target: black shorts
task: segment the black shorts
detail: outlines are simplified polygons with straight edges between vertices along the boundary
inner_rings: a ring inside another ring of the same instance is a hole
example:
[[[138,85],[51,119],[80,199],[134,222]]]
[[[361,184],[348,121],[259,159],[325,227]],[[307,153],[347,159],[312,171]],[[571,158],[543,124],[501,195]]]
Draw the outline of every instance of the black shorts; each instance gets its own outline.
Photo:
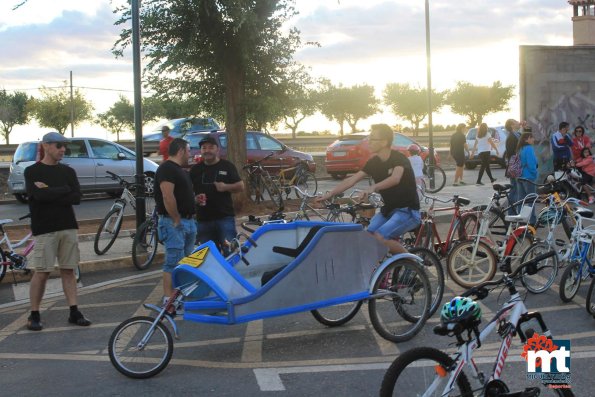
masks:
[[[455,161],[457,167],[463,167],[465,163],[465,158],[464,154],[453,154],[451,155]]]

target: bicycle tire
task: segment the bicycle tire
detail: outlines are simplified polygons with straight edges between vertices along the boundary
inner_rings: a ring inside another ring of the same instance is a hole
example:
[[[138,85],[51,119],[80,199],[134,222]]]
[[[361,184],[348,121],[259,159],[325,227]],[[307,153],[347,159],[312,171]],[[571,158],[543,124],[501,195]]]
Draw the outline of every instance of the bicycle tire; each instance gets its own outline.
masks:
[[[443,169],[436,165],[427,165],[424,170],[423,177],[425,185],[425,191],[431,193],[436,193],[440,191],[445,186],[446,180],[446,175]],[[433,175],[434,188],[431,187],[431,175]]]
[[[478,216],[474,213],[470,212],[468,213],[463,213],[460,218],[455,224],[453,228],[457,236],[456,240],[451,239],[448,243],[446,252],[448,253],[456,243],[468,240],[473,238],[477,234],[479,227],[479,221]]]
[[[156,255],[159,243],[157,226],[153,218],[150,218],[143,222],[136,231],[133,241],[132,250],[132,261],[135,267],[139,270],[145,270],[149,268]]]
[[[145,336],[155,319],[148,316],[137,316],[129,319],[123,322],[113,331],[108,344],[108,350],[111,363],[119,372],[129,377],[139,379],[143,379],[151,377],[162,371],[168,365],[173,353],[173,340],[170,332],[162,322],[157,323],[153,333],[149,338],[149,343],[156,335],[160,340],[151,345],[149,349],[145,348],[139,352],[137,346]],[[123,337],[127,335],[128,329],[137,325],[141,326],[147,330],[137,330],[130,333],[130,340],[134,337],[139,339],[134,341],[123,341]],[[142,359],[148,359],[147,369],[133,367],[142,365]],[[160,357],[158,346],[164,343],[166,349]],[[125,342],[123,347],[119,348],[120,342]],[[131,358],[131,361],[127,362],[126,358]],[[140,353],[137,357],[134,355]]]
[[[283,208],[283,197],[278,185],[271,179],[266,177],[262,179],[264,191],[269,195],[266,199],[270,200],[274,203],[277,208]]]
[[[432,316],[440,306],[443,297],[445,286],[445,282],[444,271],[437,255],[432,251],[422,247],[413,247],[408,251],[412,254],[419,256],[423,261],[424,269],[426,270],[426,274],[429,280],[432,294],[432,300],[430,305],[430,309],[428,314],[428,318]]]
[[[94,240],[94,250],[97,255],[102,255],[106,253],[111,247],[115,241],[119,233],[122,223],[122,217],[123,209],[119,207],[110,210],[104,218],[99,227]],[[104,246],[101,245],[101,241],[104,240],[102,235],[105,230],[109,237],[106,245]],[[115,224],[110,225],[110,220],[114,219]],[[107,229],[108,225],[113,227],[111,229]]]
[[[317,191],[318,183],[315,174],[309,171],[301,172],[301,175],[296,179],[295,185],[301,190],[309,195],[315,195]],[[295,188],[294,190],[297,198],[301,200],[302,196]]]
[[[453,281],[460,286],[464,288],[471,288],[485,281],[491,280],[495,275],[497,268],[497,260],[494,251],[483,241],[468,240],[459,243],[452,248],[447,259],[447,267],[448,273]],[[485,275],[477,280],[471,278],[474,270],[478,268],[480,262],[487,264],[486,270],[481,272]],[[473,246],[477,242],[478,246],[475,257],[469,256],[472,254]],[[464,278],[467,273],[468,277]],[[477,259],[479,256],[480,260]]]
[[[559,287],[559,296],[563,302],[570,302],[574,297],[577,293],[582,281],[582,276],[578,274],[579,270],[580,264],[579,262],[573,262],[566,268],[561,277]]]
[[[537,273],[533,275],[529,275],[526,271],[525,267],[521,272],[521,281],[527,290],[535,294],[539,294],[548,290],[555,280],[558,272],[558,255],[553,256],[542,260],[537,263]],[[520,261],[522,263],[548,252],[552,251],[550,245],[544,242],[538,242],[525,251]]]
[[[368,306],[370,320],[374,328],[381,337],[393,342],[402,342],[412,339],[423,327],[427,319],[432,298],[430,284],[423,268],[417,263],[409,259],[401,258],[390,263],[382,272],[374,284],[372,290],[372,296],[377,296],[369,299]],[[406,317],[417,319],[415,322],[399,321],[399,317],[406,319]]]
[[[8,265],[6,256],[4,252],[0,248],[0,258],[4,264],[2,265],[0,265],[0,282],[2,281],[6,274]]]
[[[586,300],[586,308],[587,312],[593,316],[595,319],[595,279],[594,277],[591,281],[587,295]]]
[[[348,302],[343,304],[312,310],[311,313],[318,322],[329,327],[333,327],[342,325],[350,321],[359,311],[364,301],[360,301]]]
[[[403,391],[407,389],[408,395],[421,395],[429,389],[431,383],[441,378],[435,371],[436,364],[448,372],[447,368],[453,368],[453,359],[445,353],[437,349],[429,347],[417,347],[409,350],[401,354],[394,360],[385,373],[382,382],[380,392],[380,397],[390,397],[399,395],[403,395]],[[456,385],[459,390],[454,395],[465,397],[472,397],[473,393],[467,377],[465,373],[461,371],[456,380]],[[442,378],[442,387],[440,393],[444,388],[450,377],[446,376]],[[427,379],[429,380],[428,384],[420,388],[416,388],[420,382]],[[402,381],[405,383],[397,385],[398,381]],[[434,361],[431,365],[427,361]]]

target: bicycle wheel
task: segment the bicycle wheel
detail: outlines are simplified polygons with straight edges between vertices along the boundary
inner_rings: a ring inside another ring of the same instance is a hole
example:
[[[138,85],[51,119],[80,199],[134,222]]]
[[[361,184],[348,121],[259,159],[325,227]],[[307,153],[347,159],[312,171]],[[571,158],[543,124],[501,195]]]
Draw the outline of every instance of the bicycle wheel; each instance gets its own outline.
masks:
[[[577,293],[581,283],[582,279],[579,271],[580,267],[580,262],[574,260],[565,270],[562,275],[560,280],[559,291],[559,296],[563,302],[570,302],[574,297]]]
[[[370,319],[375,330],[384,338],[393,342],[403,342],[411,339],[421,330],[425,323],[428,315],[432,298],[430,285],[424,269],[414,261],[407,259],[399,259],[389,264],[382,272],[374,284],[372,291],[373,297],[369,299],[368,306]]]
[[[436,165],[427,165],[424,170],[423,177],[426,192],[433,193],[439,192],[445,185],[446,181],[446,175],[443,169]]]
[[[302,191],[310,195],[315,195],[317,191],[317,180],[315,176],[312,172],[307,171],[302,173],[295,182],[296,186]],[[296,190],[294,188],[297,199],[301,198],[301,194]]]
[[[595,317],[595,278],[593,278],[590,284],[588,292],[586,299],[586,309],[588,313],[589,313]]]
[[[148,316],[138,316],[129,319],[120,324],[113,332],[109,340],[108,349],[110,360],[117,370],[128,377],[142,379],[151,377],[162,371],[168,364],[173,353],[173,340],[169,331],[162,322],[158,322],[151,332],[151,328],[155,319]],[[145,344],[141,343],[146,339]]]
[[[97,255],[103,255],[109,250],[115,241],[119,233],[121,227],[123,214],[123,209],[119,207],[110,210],[101,223],[96,234],[94,242],[94,250]]]
[[[360,301],[350,302],[323,308],[312,310],[311,313],[316,320],[322,324],[331,327],[343,325],[352,319],[356,315],[364,301]]]
[[[5,276],[7,270],[8,264],[7,265],[8,262],[5,254],[1,248],[0,251],[0,259],[1,259],[3,264],[1,265],[0,266],[0,283]]]
[[[412,254],[419,256],[423,261],[424,269],[429,280],[432,294],[432,300],[430,305],[430,309],[428,314],[428,318],[432,316],[440,306],[442,299],[445,287],[444,272],[439,259],[432,251],[422,247],[414,247],[408,250]]]
[[[536,274],[530,275],[526,272],[526,267],[521,272],[521,283],[531,292],[537,294],[542,293],[548,290],[555,280],[558,272],[558,255],[553,256],[542,260],[537,263],[537,268],[538,272]],[[545,253],[552,251],[552,248],[546,242],[540,242],[528,248],[522,256],[520,262],[523,263]]]
[[[464,288],[470,288],[477,285],[482,282],[490,280],[494,277],[497,269],[497,261],[496,256],[492,249],[483,241],[468,240],[468,241],[461,242],[454,246],[450,252],[447,259],[447,267],[448,273],[454,282]],[[475,254],[473,252],[477,243]]]
[[[449,380],[449,369],[453,367],[453,360],[445,353],[437,349],[428,347],[419,347],[407,351],[397,357],[390,366],[383,377],[380,393],[380,397],[401,396],[405,394],[411,396],[443,396]],[[473,392],[465,374],[462,370],[457,377],[456,382],[448,396],[473,397]],[[440,366],[447,376],[439,376],[436,368]]]
[[[158,237],[157,226],[153,218],[149,218],[138,228],[135,234],[132,247],[132,261],[135,267],[139,270],[146,270],[151,264],[156,254],[159,242],[158,241]]]
[[[534,239],[533,233],[527,228],[523,233],[516,237],[512,237],[514,244],[507,256],[510,259],[511,271],[515,271],[522,262],[521,259],[523,255],[528,249],[532,247]],[[506,244],[507,240],[503,243]],[[514,235],[515,231],[512,232]]]
[[[478,216],[474,213],[463,213],[460,218],[454,226],[453,229],[456,234],[456,239],[451,239],[448,243],[447,249],[447,253],[451,250],[454,245],[459,242],[468,240],[472,238],[477,234],[479,227],[479,223]]]
[[[277,184],[271,179],[266,177],[262,178],[263,194],[265,200],[270,200],[279,208],[283,208],[283,201],[282,194]]]

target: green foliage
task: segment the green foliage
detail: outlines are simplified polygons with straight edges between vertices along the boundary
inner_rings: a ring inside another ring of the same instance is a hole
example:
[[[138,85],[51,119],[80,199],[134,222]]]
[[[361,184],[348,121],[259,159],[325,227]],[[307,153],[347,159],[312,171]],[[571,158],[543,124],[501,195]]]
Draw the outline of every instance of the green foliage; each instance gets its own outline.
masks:
[[[471,127],[476,126],[482,123],[484,118],[487,114],[509,110],[508,103],[513,95],[514,85],[507,86],[503,86],[500,81],[496,81],[490,86],[477,86],[470,83],[462,81],[457,83],[457,87],[449,92],[446,100],[452,111],[457,114],[467,116],[467,124]]]
[[[108,111],[97,115],[97,123],[102,127],[111,132],[116,134],[118,142],[120,139],[120,133],[126,130],[133,130],[134,126],[134,106],[127,98],[120,94],[118,102],[117,100]]]
[[[72,102],[71,100],[69,87],[67,85],[58,89],[48,89],[44,87],[41,89],[42,99],[33,98],[29,103],[29,108],[31,113],[41,126],[54,129],[63,135],[71,121],[71,110],[74,110],[73,124],[77,125],[86,120],[90,120],[93,107],[91,103],[85,99],[84,95],[77,89],[73,92]]]
[[[390,107],[394,114],[411,122],[415,137],[419,132],[419,125],[428,114],[428,104],[427,89],[413,88],[408,84],[392,83],[386,85],[383,94],[384,104]],[[444,93],[432,90],[431,102],[432,106],[432,112],[436,111],[442,107],[444,103]]]
[[[292,131],[292,137],[296,138],[296,132],[301,122],[306,118],[314,114],[318,107],[318,98],[317,93],[314,87],[314,81],[304,67],[300,67],[290,73],[287,87],[286,94],[282,99],[282,105],[284,113],[284,125]]]
[[[9,144],[9,136],[14,126],[28,123],[29,115],[27,104],[30,98],[23,92],[16,92],[9,94],[3,89],[0,93],[0,122],[2,135],[6,143]]]
[[[319,92],[317,100],[320,112],[331,120],[337,121],[340,126],[340,135],[344,134],[344,124],[346,121],[354,133],[357,131],[357,122],[375,114],[378,110],[378,101],[374,95],[374,88],[369,85],[355,85],[350,87],[336,86],[332,85],[330,81],[326,80],[322,82],[322,90]]]

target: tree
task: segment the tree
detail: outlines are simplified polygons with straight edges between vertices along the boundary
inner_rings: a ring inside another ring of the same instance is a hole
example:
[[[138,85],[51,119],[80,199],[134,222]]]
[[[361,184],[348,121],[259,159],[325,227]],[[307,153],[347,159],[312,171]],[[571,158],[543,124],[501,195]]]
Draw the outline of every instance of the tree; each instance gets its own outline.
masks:
[[[121,94],[118,101],[113,104],[107,112],[98,114],[97,117],[97,123],[102,127],[111,132],[116,134],[117,138],[117,141],[120,141],[120,133],[126,130],[131,131],[134,127],[134,107],[128,99]]]
[[[233,0],[144,0],[141,12],[141,45],[146,61],[145,72],[148,84],[160,93],[167,93],[174,96],[192,95],[200,100],[200,109],[216,117],[224,113],[228,138],[227,157],[236,164],[242,164],[246,162],[245,134],[248,109],[247,95],[270,92],[272,87],[276,86],[288,69],[294,64],[292,56],[299,42],[298,32],[294,29],[286,30],[285,24],[294,13],[293,0],[265,0],[255,1]],[[131,44],[131,29],[124,29],[114,47],[115,55],[121,55],[124,48]],[[116,24],[130,23],[131,13],[129,6],[123,6],[115,10],[122,15]]]
[[[374,114],[378,111],[378,101],[374,95],[374,88],[369,85],[355,85],[350,87],[336,86],[333,85],[327,80],[322,82],[323,88],[319,95],[319,108],[322,114],[332,120],[336,120],[340,125],[340,135],[342,136],[344,132],[344,123],[347,122],[353,132],[357,132],[357,122]]]
[[[29,114],[27,106],[29,99],[27,95],[23,92],[16,92],[9,94],[3,89],[0,93],[0,120],[2,135],[6,143],[9,144],[9,136],[14,126],[28,123]]]
[[[64,134],[71,120],[71,109],[74,108],[74,113],[73,124],[77,125],[86,120],[90,120],[93,107],[91,103],[87,101],[83,95],[78,89],[74,90],[73,97],[71,102],[69,86],[65,86],[55,90],[44,88],[41,89],[42,99],[32,99],[29,103],[29,108],[32,114],[42,127],[53,128],[61,134]]]
[[[447,94],[446,102],[454,113],[467,116],[467,122],[469,126],[475,126],[481,124],[486,115],[492,113],[509,110],[507,105],[513,94],[514,85],[507,86],[503,86],[500,81],[496,81],[490,86],[477,86],[465,81],[457,82],[457,86]]]
[[[418,136],[420,124],[428,114],[428,101],[426,88],[412,88],[409,84],[391,83],[386,85],[383,94],[384,104],[390,107],[394,114],[411,122],[412,127],[414,131],[414,136]],[[444,100],[444,93],[438,92],[432,90],[431,103],[432,101],[432,112],[436,111],[443,106]]]

